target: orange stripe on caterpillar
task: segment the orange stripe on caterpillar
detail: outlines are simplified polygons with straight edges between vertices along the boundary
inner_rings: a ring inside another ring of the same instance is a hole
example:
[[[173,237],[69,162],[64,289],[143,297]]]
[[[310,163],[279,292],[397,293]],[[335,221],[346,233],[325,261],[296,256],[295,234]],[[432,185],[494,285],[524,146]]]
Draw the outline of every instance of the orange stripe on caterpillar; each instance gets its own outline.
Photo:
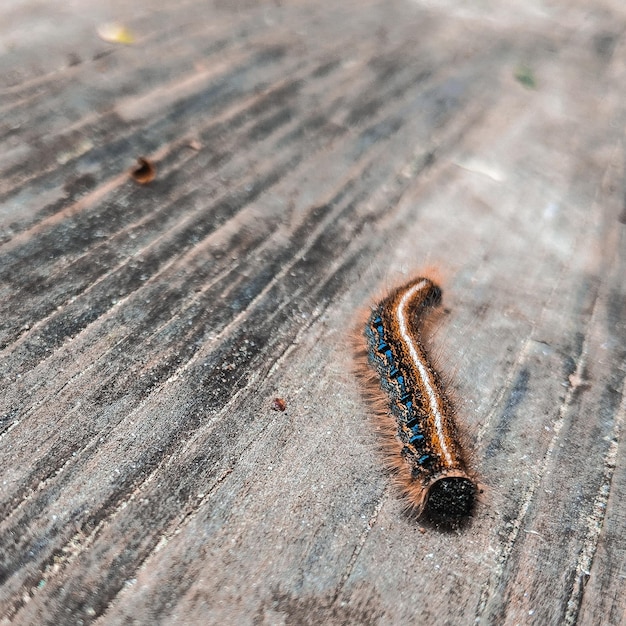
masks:
[[[419,326],[425,312],[441,302],[442,291],[429,278],[419,277],[396,289],[374,307],[365,327],[366,351],[367,364],[377,373],[380,386],[387,396],[387,410],[380,412],[381,428],[385,437],[384,445],[388,463],[396,475],[397,481],[413,510],[419,515],[425,514],[435,520],[454,522],[471,514],[478,490],[475,481],[468,475],[454,421],[452,408],[444,393],[441,379],[430,363],[421,342]],[[370,377],[369,384],[376,384],[375,377]]]

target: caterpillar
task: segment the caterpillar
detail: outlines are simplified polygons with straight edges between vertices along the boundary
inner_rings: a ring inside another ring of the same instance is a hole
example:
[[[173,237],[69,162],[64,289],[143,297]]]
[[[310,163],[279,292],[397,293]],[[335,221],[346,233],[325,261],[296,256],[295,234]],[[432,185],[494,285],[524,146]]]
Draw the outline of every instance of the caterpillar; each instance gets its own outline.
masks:
[[[428,310],[441,304],[442,290],[430,278],[418,277],[393,291],[373,307],[364,329],[365,347],[364,356],[369,373],[363,372],[366,386],[379,386],[387,400],[381,405],[380,391],[370,388],[367,394],[375,399],[379,427],[384,437],[384,448],[387,464],[392,470],[409,507],[418,517],[423,515],[434,520],[453,523],[472,514],[478,490],[475,480],[469,475],[459,441],[451,404],[444,393],[441,379],[430,363],[422,343],[419,326]]]

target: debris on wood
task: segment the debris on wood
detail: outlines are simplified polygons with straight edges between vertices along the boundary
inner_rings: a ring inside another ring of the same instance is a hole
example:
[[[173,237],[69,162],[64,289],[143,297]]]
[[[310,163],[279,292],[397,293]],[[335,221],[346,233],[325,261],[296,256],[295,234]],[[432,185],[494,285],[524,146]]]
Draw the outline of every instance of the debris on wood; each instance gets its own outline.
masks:
[[[283,412],[286,410],[287,406],[286,401],[282,398],[278,397],[273,399],[273,401],[271,406],[272,410]]]
[[[130,173],[132,178],[139,184],[145,185],[154,180],[156,173],[156,169],[154,163],[145,157],[140,157],[137,159],[138,165],[132,169]]]
[[[130,45],[135,43],[135,37],[131,30],[122,24],[115,22],[102,23],[97,28],[97,35],[104,41],[111,43],[116,43],[126,45]]]

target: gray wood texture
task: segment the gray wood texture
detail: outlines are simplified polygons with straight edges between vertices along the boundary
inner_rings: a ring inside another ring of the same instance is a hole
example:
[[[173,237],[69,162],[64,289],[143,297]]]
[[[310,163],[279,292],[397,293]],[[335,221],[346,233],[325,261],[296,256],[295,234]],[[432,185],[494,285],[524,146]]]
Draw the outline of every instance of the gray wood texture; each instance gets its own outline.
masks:
[[[347,2],[123,2],[7,0],[0,8],[0,364],[4,390],[0,399],[0,624],[581,624],[611,626],[626,624],[626,464],[624,440],[626,341],[624,131],[626,120],[626,7],[616,0],[457,3],[400,0]],[[387,288],[431,266],[442,277],[445,310],[429,340],[449,386],[484,494],[468,526],[446,533],[406,515],[381,461],[368,407],[354,377],[351,337],[360,314]],[[116,19],[133,31],[134,45],[104,42],[97,26]],[[127,173],[139,156],[155,161],[156,179],[140,186]],[[276,397],[287,402],[284,413],[271,408]]]

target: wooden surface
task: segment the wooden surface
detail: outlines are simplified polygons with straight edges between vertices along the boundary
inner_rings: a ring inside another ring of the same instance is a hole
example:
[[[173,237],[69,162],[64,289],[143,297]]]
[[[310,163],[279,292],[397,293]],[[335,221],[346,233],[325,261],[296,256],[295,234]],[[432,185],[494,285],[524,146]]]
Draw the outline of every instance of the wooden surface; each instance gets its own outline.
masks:
[[[623,439],[626,338],[624,135],[626,116],[626,10],[618,0],[497,3],[391,2],[122,2],[9,0],[0,7],[0,368],[5,387],[0,400],[0,624],[582,624],[612,626],[626,623],[626,450]],[[429,265],[443,275],[445,313],[430,340],[449,383],[485,494],[469,526],[445,533],[407,517],[382,467],[365,402],[355,382],[349,336],[360,313],[383,290]],[[97,37],[98,26],[115,19],[135,35],[134,45],[109,44]],[[155,160],[157,179],[142,187],[127,174],[140,155]],[[285,412],[271,410],[276,396],[286,401]]]

